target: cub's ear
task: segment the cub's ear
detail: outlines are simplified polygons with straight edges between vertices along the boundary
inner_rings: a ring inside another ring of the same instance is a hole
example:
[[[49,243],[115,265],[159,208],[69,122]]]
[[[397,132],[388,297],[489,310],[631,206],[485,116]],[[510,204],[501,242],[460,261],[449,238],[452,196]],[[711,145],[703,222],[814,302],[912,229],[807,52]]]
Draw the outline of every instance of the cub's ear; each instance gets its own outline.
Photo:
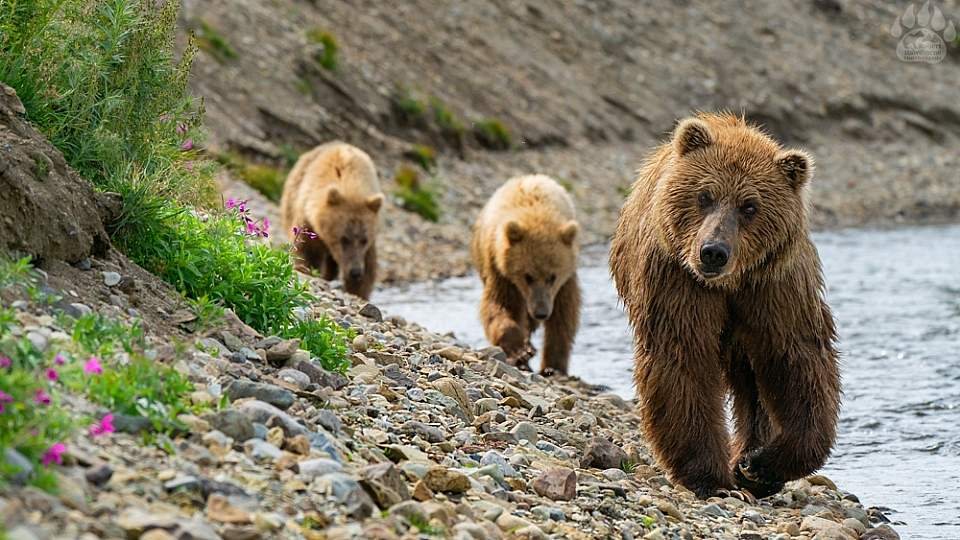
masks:
[[[572,220],[564,224],[560,230],[560,237],[562,242],[567,245],[572,245],[579,231],[579,226],[577,222]]]
[[[342,203],[344,199],[342,195],[337,188],[329,188],[327,195],[327,204],[330,206],[336,206]]]
[[[375,213],[379,211],[381,207],[385,197],[381,194],[376,194],[366,199],[365,203],[368,209]]]
[[[814,164],[812,157],[805,152],[798,150],[786,150],[779,153],[776,157],[776,162],[777,166],[787,179],[790,185],[795,189],[800,189],[809,181],[813,174]]]
[[[682,157],[693,151],[709,147],[713,142],[713,137],[707,124],[701,120],[696,118],[688,118],[681,121],[676,128],[674,134],[674,143],[677,154]]]
[[[523,229],[520,224],[514,221],[509,221],[505,227],[506,236],[510,244],[515,244],[523,240],[525,234]]]

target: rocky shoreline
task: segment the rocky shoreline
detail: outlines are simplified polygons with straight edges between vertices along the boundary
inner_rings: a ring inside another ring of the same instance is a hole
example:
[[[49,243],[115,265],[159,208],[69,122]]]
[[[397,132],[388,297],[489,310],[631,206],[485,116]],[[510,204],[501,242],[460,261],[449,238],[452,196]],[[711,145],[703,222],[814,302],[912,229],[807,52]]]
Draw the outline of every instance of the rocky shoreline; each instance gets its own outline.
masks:
[[[216,403],[226,394],[230,405],[200,416],[180,416],[190,430],[175,437],[166,451],[122,430],[104,439],[81,434],[68,442],[58,495],[51,495],[30,486],[0,491],[0,515],[11,539],[79,538],[206,539],[306,538],[331,539],[454,538],[460,540],[511,538],[570,538],[895,539],[883,516],[821,475],[790,483],[782,493],[758,502],[729,497],[703,501],[670,482],[649,455],[631,403],[573,378],[545,378],[505,365],[499,349],[474,350],[332,289],[322,281],[310,282],[317,299],[312,315],[325,315],[356,331],[349,354],[352,365],[345,376],[323,370],[293,341],[261,336],[235,319],[198,336],[168,327],[171,311],[130,295],[173,293],[121,260],[94,261],[92,270],[52,269],[46,284],[75,292],[71,301],[112,317],[129,317],[124,301],[140,304],[151,348],[195,383],[194,403]],[[24,299],[13,303],[17,320],[14,333],[43,337],[41,345],[49,350],[67,336],[47,306]],[[116,279],[140,281],[128,294],[106,284]],[[92,411],[92,405],[72,396],[69,405],[78,411]],[[180,340],[189,345],[172,354],[170,343]]]

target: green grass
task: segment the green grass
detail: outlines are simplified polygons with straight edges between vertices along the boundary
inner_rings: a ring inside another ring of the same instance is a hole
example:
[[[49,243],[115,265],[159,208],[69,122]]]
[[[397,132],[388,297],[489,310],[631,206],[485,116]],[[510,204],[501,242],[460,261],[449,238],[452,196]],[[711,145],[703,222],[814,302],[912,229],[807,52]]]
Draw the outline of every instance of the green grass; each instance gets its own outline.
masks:
[[[450,142],[458,145],[462,143],[462,139],[466,129],[458,118],[440,98],[433,96],[430,100],[430,108],[432,112],[434,123],[440,131]]]
[[[416,144],[408,150],[404,152],[403,156],[419,164],[425,171],[431,171],[436,165],[436,151],[430,146],[420,144]]]
[[[229,169],[238,178],[261,193],[273,202],[279,202],[282,196],[283,186],[286,179],[286,171],[270,165],[253,162],[236,152],[228,152],[217,156],[218,161]]]
[[[288,338],[297,338],[301,340],[300,346],[304,349],[310,351],[314,358],[318,359],[322,367],[329,371],[344,373],[352,366],[347,354],[347,343],[355,337],[355,332],[341,328],[336,322],[324,317],[319,319],[312,319],[297,322],[283,334]]]
[[[309,42],[323,47],[315,56],[315,60],[319,65],[328,70],[335,70],[338,64],[337,55],[339,48],[336,38],[330,32],[317,28],[313,28],[308,30],[306,35]]]
[[[417,213],[423,218],[436,223],[441,216],[441,212],[437,195],[433,189],[424,185],[420,180],[419,173],[410,166],[400,166],[397,171],[394,179],[397,186],[394,195],[404,209]]]
[[[198,47],[212,56],[220,63],[225,63],[238,57],[236,50],[232,47],[227,39],[215,28],[211,26],[208,22],[201,20],[194,30]]]
[[[423,515],[416,513],[412,513],[408,519],[412,527],[414,527],[422,534],[429,536],[444,536],[445,532],[444,528],[437,526],[432,526]]]
[[[626,460],[621,463],[621,469],[628,474],[632,474],[636,471],[638,464],[630,460]]]
[[[473,134],[479,144],[484,147],[493,150],[509,150],[512,146],[512,137],[510,132],[502,121],[495,119],[486,119],[475,123],[473,127]]]
[[[409,126],[423,127],[426,122],[426,114],[427,108],[423,101],[418,99],[411,93],[409,89],[402,87],[397,87],[391,95],[391,107],[394,115],[402,125]]]
[[[560,177],[556,179],[557,183],[561,185],[567,192],[572,193],[574,192],[574,185],[572,181],[568,179]]]

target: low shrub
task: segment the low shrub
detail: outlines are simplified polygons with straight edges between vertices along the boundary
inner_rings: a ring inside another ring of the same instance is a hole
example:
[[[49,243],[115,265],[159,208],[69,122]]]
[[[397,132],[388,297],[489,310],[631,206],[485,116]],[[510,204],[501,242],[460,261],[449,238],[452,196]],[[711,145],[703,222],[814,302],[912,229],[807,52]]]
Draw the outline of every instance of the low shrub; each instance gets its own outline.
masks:
[[[315,60],[319,65],[328,70],[335,70],[338,64],[337,59],[338,46],[336,38],[329,32],[318,28],[314,28],[307,31],[307,39],[312,43],[323,47],[315,56]]]
[[[418,144],[404,152],[403,156],[415,162],[419,165],[426,171],[432,170],[436,164],[436,151],[431,147],[426,145]]]
[[[401,166],[397,171],[394,179],[397,186],[394,195],[402,208],[416,213],[425,219],[434,222],[439,221],[441,213],[437,195],[433,189],[424,185],[420,180],[419,173],[410,166]]]
[[[201,20],[198,25],[194,28],[197,44],[201,50],[203,50],[215,58],[218,62],[223,63],[238,57],[236,50],[230,44],[226,38],[206,21]]]
[[[391,95],[391,107],[394,116],[402,126],[426,127],[426,112],[427,109],[425,103],[413,96],[409,89],[402,87],[397,87]]]
[[[283,186],[286,179],[286,171],[268,164],[255,163],[236,153],[229,152],[221,155],[216,158],[241,180],[261,193],[273,202],[279,202],[282,196]]]
[[[430,105],[433,115],[434,122],[442,134],[449,139],[452,144],[461,145],[465,130],[464,126],[456,116],[440,98],[433,96],[430,100]]]
[[[507,150],[511,148],[512,144],[512,138],[510,132],[507,128],[500,120],[494,119],[487,119],[475,123],[473,127],[473,134],[479,144],[484,147],[493,150]]]
[[[318,360],[325,370],[343,373],[352,366],[348,356],[347,344],[356,336],[352,330],[341,328],[338,324],[326,317],[311,320],[299,321],[283,333],[286,338],[297,338],[301,340],[300,346],[311,353],[314,358]]]

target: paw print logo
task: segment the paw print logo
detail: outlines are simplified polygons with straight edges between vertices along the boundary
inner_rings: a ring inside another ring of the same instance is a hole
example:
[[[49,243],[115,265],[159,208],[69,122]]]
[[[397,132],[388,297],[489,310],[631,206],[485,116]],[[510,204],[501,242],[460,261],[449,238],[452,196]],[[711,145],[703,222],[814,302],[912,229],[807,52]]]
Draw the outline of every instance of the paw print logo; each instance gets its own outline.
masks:
[[[897,47],[897,57],[906,62],[923,62],[933,64],[941,62],[946,55],[947,43],[954,41],[957,37],[957,31],[953,21],[947,20],[939,8],[928,1],[918,10],[912,4],[895,20],[890,29],[890,33],[899,40]]]

